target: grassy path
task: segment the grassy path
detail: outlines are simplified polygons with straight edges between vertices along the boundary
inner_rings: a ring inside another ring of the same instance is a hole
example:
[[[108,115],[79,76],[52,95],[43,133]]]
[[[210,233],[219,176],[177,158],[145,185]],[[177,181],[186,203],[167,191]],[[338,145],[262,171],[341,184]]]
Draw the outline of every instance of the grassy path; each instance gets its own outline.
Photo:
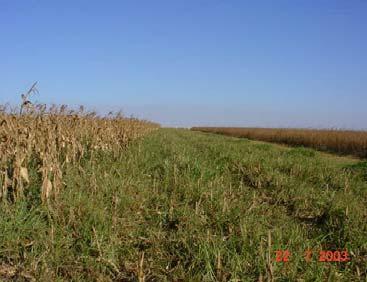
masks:
[[[42,281],[136,281],[143,278],[147,281],[253,281],[270,278],[280,281],[295,281],[300,278],[309,281],[346,281],[366,279],[367,242],[367,184],[364,164],[352,159],[331,156],[305,148],[289,148],[246,140],[183,130],[161,129],[134,143],[119,160],[103,154],[92,161],[86,161],[83,168],[68,168],[65,174],[65,187],[57,201],[47,208],[35,203],[34,199],[11,205],[1,205],[0,231],[0,279],[9,277],[1,267],[16,270],[16,277],[25,280],[34,277]],[[340,248],[349,250],[350,262],[318,262],[318,250],[334,250]],[[289,262],[275,263],[275,251],[288,249],[290,253]],[[307,263],[303,257],[306,249],[314,250],[312,261]]]

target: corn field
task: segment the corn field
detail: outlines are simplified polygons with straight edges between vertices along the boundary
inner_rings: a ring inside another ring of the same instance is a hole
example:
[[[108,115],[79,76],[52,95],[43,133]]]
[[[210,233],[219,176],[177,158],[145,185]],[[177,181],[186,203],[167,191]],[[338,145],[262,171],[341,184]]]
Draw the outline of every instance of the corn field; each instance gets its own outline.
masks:
[[[106,116],[99,116],[94,112],[87,111],[81,106],[78,111],[69,109],[66,105],[48,107],[42,104],[31,105],[22,94],[23,103],[20,111],[6,106],[0,106],[0,199],[14,201],[24,196],[24,192],[31,180],[29,175],[30,167],[36,163],[37,174],[41,180],[40,195],[43,202],[47,202],[51,198],[55,198],[63,185],[63,169],[67,164],[79,165],[84,157],[93,158],[93,155],[99,151],[109,151],[117,157],[131,141],[159,127],[158,124],[133,118],[126,118],[120,113],[110,113]]]
[[[251,139],[284,144],[292,146],[301,146],[310,147],[318,150],[327,151],[343,154],[352,155],[363,158],[367,157],[367,131],[338,130],[328,129],[324,130],[312,129],[293,129],[271,128],[258,128],[214,127],[194,127],[190,130],[221,134],[235,137],[239,137]]]

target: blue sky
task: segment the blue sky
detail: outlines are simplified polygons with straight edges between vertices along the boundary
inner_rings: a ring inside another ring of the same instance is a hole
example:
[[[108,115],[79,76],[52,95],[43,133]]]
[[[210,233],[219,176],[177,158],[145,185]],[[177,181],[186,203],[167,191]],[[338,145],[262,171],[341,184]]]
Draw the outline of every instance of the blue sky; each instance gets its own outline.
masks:
[[[34,98],[40,102],[76,105],[82,104],[92,109],[103,111],[122,109],[126,114],[154,120],[168,126],[214,125],[227,126],[367,128],[367,1],[359,0],[328,1],[324,0],[222,1],[185,0],[125,1],[28,1],[0,0],[0,103],[18,103],[20,94],[37,80],[40,93]]]

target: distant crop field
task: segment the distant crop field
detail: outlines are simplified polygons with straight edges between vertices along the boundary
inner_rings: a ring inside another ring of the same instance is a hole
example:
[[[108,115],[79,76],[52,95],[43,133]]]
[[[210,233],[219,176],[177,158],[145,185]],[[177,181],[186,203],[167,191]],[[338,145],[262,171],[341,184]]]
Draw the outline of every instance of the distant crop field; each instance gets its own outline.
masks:
[[[284,144],[294,146],[301,146],[310,147],[319,150],[352,155],[359,157],[366,158],[367,156],[367,131],[337,130],[327,130],[307,129],[257,128],[218,127],[193,127],[192,130],[226,135],[231,136]]]

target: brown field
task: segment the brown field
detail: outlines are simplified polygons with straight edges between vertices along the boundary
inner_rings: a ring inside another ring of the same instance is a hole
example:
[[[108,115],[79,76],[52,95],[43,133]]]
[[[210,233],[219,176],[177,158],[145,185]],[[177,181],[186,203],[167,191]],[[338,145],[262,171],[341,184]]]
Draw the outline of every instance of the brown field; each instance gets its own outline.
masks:
[[[278,143],[294,146],[301,146],[310,147],[318,150],[334,152],[341,154],[353,155],[358,157],[367,158],[367,131],[337,130],[297,129],[254,128],[216,127],[193,127],[191,130],[225,135]]]
[[[55,106],[48,108],[44,105],[35,105],[26,109],[22,107],[20,111],[1,106],[0,110],[0,198],[10,198],[14,200],[22,196],[24,189],[30,183],[29,168],[32,164],[36,164],[41,181],[41,193],[43,202],[51,196],[56,196],[62,185],[63,167],[69,163],[79,166],[84,156],[90,156],[93,160],[93,155],[99,151],[108,151],[117,156],[131,141],[157,128],[158,124],[131,118],[126,118],[119,114],[110,114],[104,117],[97,116],[95,112],[86,112],[82,106],[78,111],[71,110],[64,106],[59,107]]]

